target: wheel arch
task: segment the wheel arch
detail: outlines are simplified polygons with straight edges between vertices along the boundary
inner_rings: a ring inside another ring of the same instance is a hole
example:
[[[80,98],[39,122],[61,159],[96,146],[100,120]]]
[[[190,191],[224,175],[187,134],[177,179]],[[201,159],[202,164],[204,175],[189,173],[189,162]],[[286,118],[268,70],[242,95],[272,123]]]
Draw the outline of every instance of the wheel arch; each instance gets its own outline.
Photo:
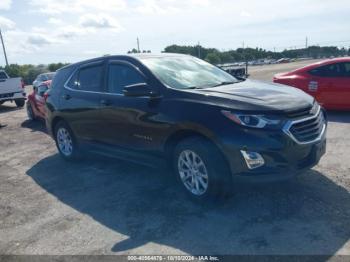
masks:
[[[225,162],[229,167],[229,162],[225,155],[222,147],[215,137],[210,131],[206,132],[197,131],[199,130],[197,129],[193,129],[189,128],[187,129],[180,129],[173,132],[166,140],[164,146],[164,152],[168,161],[171,161],[171,158],[175,149],[175,148],[179,142],[192,137],[198,137],[208,141],[210,143],[217,148]]]

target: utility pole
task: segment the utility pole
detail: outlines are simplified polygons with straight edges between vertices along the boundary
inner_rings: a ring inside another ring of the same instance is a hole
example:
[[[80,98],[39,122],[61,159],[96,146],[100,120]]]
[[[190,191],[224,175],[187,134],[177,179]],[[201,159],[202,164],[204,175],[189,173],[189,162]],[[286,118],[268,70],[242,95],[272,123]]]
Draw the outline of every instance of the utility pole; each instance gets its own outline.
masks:
[[[201,58],[201,53],[200,46],[200,42],[198,42],[198,58]]]
[[[5,46],[2,35],[1,28],[0,31],[0,36],[2,44],[4,56],[5,58],[6,66],[9,66],[6,52]]]
[[[137,36],[137,48],[139,54],[140,52],[140,46],[139,39]]]
[[[308,47],[308,37],[306,37],[305,42],[305,49],[309,48]]]

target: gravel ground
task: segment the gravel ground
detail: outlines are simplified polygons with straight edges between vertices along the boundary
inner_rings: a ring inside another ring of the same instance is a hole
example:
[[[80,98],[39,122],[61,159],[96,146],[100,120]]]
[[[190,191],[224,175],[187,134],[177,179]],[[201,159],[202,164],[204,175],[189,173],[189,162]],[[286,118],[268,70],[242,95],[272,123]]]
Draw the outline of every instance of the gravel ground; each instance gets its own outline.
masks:
[[[350,177],[350,131],[350,113],[331,112],[329,116],[328,143],[327,153],[316,167],[293,180],[281,183],[252,185],[248,184],[236,184],[234,197],[221,205],[209,208],[197,205],[187,200],[178,189],[168,171],[147,168],[111,159],[90,156],[81,162],[65,163],[58,155],[53,142],[46,133],[43,122],[27,122],[24,109],[16,109],[11,103],[5,103],[0,109],[0,123],[8,125],[0,130],[0,254],[48,254],[52,255],[73,254],[242,254],[319,254],[329,256],[337,254],[350,254]],[[267,80],[276,72],[285,70],[293,65],[279,65],[251,68],[251,78]]]

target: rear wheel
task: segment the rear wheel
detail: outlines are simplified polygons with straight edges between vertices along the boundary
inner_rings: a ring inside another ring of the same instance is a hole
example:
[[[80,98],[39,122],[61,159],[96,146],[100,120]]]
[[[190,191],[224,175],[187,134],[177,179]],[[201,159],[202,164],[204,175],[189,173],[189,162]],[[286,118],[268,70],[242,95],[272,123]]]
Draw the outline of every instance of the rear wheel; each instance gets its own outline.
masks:
[[[232,192],[231,188],[232,184],[229,170],[225,161],[220,151],[210,142],[202,138],[190,138],[180,142],[175,149],[173,164],[173,167],[177,177],[182,186],[192,199],[201,200],[220,200],[229,196]]]
[[[56,124],[54,129],[55,139],[56,145],[61,156],[66,160],[73,160],[79,158],[79,154],[78,145],[72,130],[70,128],[64,121],[61,121]]]
[[[23,107],[25,104],[25,100],[23,99],[16,99],[15,102],[16,106],[19,107]]]

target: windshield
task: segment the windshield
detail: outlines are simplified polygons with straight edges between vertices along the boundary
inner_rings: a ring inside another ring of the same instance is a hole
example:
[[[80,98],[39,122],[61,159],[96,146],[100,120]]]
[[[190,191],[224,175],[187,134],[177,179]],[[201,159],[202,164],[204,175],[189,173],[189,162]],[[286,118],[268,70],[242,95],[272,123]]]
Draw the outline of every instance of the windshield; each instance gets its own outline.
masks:
[[[141,61],[165,84],[170,87],[178,89],[203,88],[218,86],[218,85],[238,82],[238,80],[229,74],[218,68],[202,60],[189,56],[177,56],[169,57],[149,57],[141,58]]]
[[[55,74],[56,73],[50,73],[46,74],[43,74],[43,81],[52,80]]]

